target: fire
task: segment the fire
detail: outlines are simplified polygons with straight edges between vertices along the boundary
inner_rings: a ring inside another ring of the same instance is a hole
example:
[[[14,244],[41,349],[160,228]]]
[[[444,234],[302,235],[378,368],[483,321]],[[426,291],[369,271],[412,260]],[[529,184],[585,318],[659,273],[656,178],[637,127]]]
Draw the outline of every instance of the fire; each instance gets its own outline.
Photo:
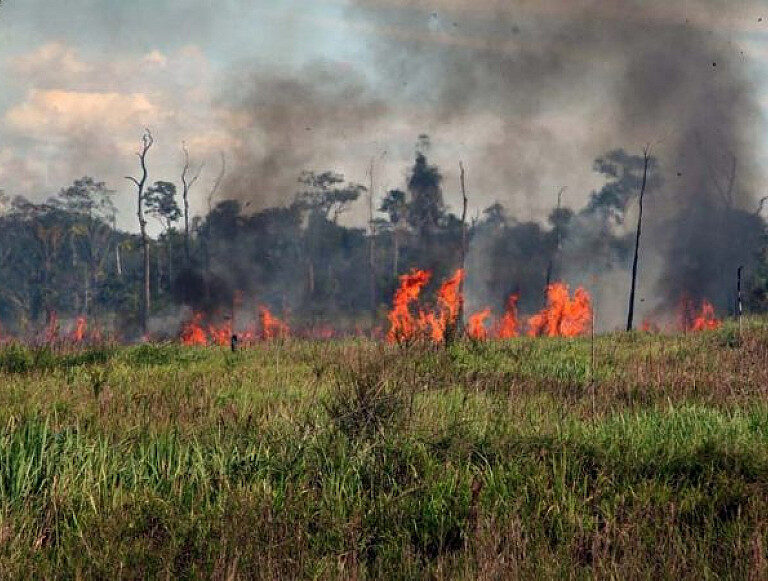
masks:
[[[387,337],[388,341],[394,343],[408,342],[416,338],[423,322],[413,316],[410,311],[410,305],[418,300],[422,290],[431,278],[431,272],[427,271],[414,269],[411,273],[400,276],[400,285],[394,296],[393,307],[388,316],[390,327]]]
[[[193,316],[192,320],[184,323],[180,336],[180,339],[183,345],[188,346],[206,346],[208,343],[208,338],[202,325],[203,317],[202,313],[196,312]]]
[[[266,340],[287,338],[290,334],[290,330],[287,324],[271,314],[271,313],[266,307],[262,306],[259,309],[259,316],[262,332],[262,338]]]
[[[570,298],[569,288],[566,284],[558,282],[550,285],[547,290],[547,306],[538,313],[529,318],[529,336],[572,337],[586,333],[591,328],[592,313],[591,300],[588,292],[579,286],[574,293],[574,299]]]
[[[486,340],[488,337],[488,332],[485,325],[486,320],[491,316],[491,308],[487,308],[475,313],[470,316],[467,327],[467,332],[470,338],[477,340]]]
[[[390,324],[387,340],[392,343],[401,343],[421,339],[427,339],[437,343],[443,342],[455,329],[458,317],[463,301],[461,286],[464,279],[464,269],[457,269],[451,277],[442,284],[437,292],[437,309],[419,309],[415,315],[410,309],[418,300],[422,290],[432,277],[431,271],[415,270],[400,277],[400,285],[394,296],[393,307],[388,316]]]
[[[659,333],[660,329],[659,325],[652,321],[646,318],[642,323],[641,327],[641,331],[648,333]]]
[[[85,316],[79,316],[76,320],[75,328],[72,334],[72,340],[77,343],[83,342],[86,338],[87,326],[87,320]]]
[[[698,310],[693,300],[688,297],[684,297],[681,301],[680,316],[680,325],[683,331],[688,332],[694,332],[718,329],[723,323],[716,317],[714,306],[710,302],[705,299],[701,301],[701,304]]]
[[[231,321],[228,321],[221,325],[209,325],[208,330],[214,344],[221,346],[228,346],[232,335],[232,326]]]
[[[464,269],[457,269],[451,278],[443,283],[437,293],[439,312],[433,315],[434,322],[432,336],[438,342],[445,340],[446,334],[455,328],[459,312],[463,303],[463,297],[460,289],[464,279]]]
[[[505,312],[494,328],[494,336],[499,339],[507,339],[519,336],[519,325],[517,308],[517,304],[519,300],[519,294],[513,294],[508,297]]]

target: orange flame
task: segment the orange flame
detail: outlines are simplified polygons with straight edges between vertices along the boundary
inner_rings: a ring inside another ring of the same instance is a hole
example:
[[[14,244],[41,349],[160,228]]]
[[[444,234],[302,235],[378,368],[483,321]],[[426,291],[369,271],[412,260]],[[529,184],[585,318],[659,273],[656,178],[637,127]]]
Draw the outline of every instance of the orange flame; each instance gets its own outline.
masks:
[[[723,323],[716,317],[714,306],[710,302],[705,299],[701,301],[701,305],[698,310],[693,300],[688,297],[681,298],[680,317],[680,325],[683,331],[688,332],[695,332],[709,330],[714,330],[720,327]]]
[[[517,308],[517,304],[519,300],[519,294],[513,294],[508,297],[505,312],[494,328],[494,336],[499,339],[507,339],[519,336],[519,325]]]
[[[259,309],[259,316],[262,332],[262,338],[266,340],[287,338],[290,334],[290,330],[287,324],[271,314],[271,313],[266,307],[262,306]]]
[[[586,333],[591,328],[592,313],[591,300],[587,291],[580,287],[576,289],[573,300],[570,298],[569,289],[566,284],[558,282],[550,285],[547,290],[547,306],[528,320],[530,336],[573,337]]]
[[[641,327],[641,331],[648,333],[659,333],[660,329],[659,325],[650,320],[646,318],[642,323]]]
[[[223,324],[218,326],[216,325],[209,325],[208,330],[209,333],[212,338],[213,343],[219,346],[228,346],[232,335],[232,326],[231,321],[228,321]]]
[[[390,326],[387,336],[387,340],[392,343],[408,342],[416,338],[419,329],[424,322],[417,319],[410,313],[410,305],[417,301],[423,288],[429,281],[431,277],[431,272],[422,270],[414,269],[411,273],[400,276],[400,285],[394,296],[392,309],[388,315]]]
[[[79,316],[76,320],[75,328],[72,334],[72,340],[77,343],[83,342],[86,336],[87,328],[87,320],[85,316]]]
[[[184,323],[180,336],[180,339],[183,345],[188,346],[205,346],[208,344],[208,340],[205,331],[202,326],[203,314],[201,313],[194,313],[192,320]]]
[[[461,291],[461,286],[464,279],[464,269],[457,269],[450,279],[443,283],[437,293],[438,301],[438,305],[440,312],[434,316],[433,331],[432,336],[439,342],[445,340],[447,332],[456,325],[459,312],[463,303],[463,297]]]
[[[487,308],[475,313],[470,316],[467,327],[467,332],[470,338],[477,340],[486,340],[488,337],[488,332],[485,325],[486,320],[491,316],[491,309]]]

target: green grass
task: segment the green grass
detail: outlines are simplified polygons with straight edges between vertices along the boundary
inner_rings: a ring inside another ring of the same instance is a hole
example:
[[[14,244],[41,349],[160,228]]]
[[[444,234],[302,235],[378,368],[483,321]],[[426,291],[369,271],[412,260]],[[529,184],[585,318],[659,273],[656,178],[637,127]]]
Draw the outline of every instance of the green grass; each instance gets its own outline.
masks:
[[[488,344],[458,343],[446,349],[385,347],[364,341],[270,343],[234,354],[222,349],[183,348],[172,344],[57,351],[7,346],[0,353],[0,578],[402,578],[643,578],[766,578],[768,574],[768,325],[755,318],[741,336],[731,325],[712,333],[673,337],[639,334],[598,336],[593,350],[589,340],[520,339]]]

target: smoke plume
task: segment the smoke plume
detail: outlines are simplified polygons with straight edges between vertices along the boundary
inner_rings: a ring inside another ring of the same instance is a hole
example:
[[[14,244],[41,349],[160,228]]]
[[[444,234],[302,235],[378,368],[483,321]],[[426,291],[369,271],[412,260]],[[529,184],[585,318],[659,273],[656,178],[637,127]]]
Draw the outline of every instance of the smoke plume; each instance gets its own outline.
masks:
[[[375,72],[366,76],[349,66],[322,62],[296,73],[260,71],[238,76],[227,93],[237,168],[226,182],[227,195],[257,207],[288,202],[296,188],[296,176],[304,169],[336,166],[355,150],[361,135],[388,140],[396,150],[400,140],[427,132],[442,147],[440,160],[454,165],[461,155],[470,169],[471,197],[477,209],[497,199],[514,213],[543,221],[553,207],[558,186],[569,185],[565,204],[578,213],[599,181],[591,171],[593,160],[617,147],[638,155],[646,144],[658,160],[661,184],[647,198],[639,284],[640,313],[671,308],[684,295],[710,298],[723,310],[731,304],[731,279],[738,264],[752,265],[763,223],[754,213],[759,175],[755,166],[757,134],[762,123],[742,50],[727,36],[734,22],[743,23],[757,3],[743,2],[736,10],[708,0],[687,3],[687,13],[661,0],[502,1],[498,0],[350,0],[347,16],[357,34],[366,36],[367,54]],[[611,325],[619,325],[629,284],[627,256],[620,253],[607,262],[582,253],[580,260],[561,261],[559,276],[593,287]],[[479,240],[470,254],[469,292],[487,297],[488,245]],[[630,235],[635,225],[634,200],[628,200],[627,219],[610,233],[619,239]],[[602,228],[581,217],[581,232],[598,239]],[[506,289],[531,286],[531,280],[506,281]],[[447,184],[455,180],[455,169],[442,169]],[[573,238],[563,242],[566,255],[569,245],[586,246]]]

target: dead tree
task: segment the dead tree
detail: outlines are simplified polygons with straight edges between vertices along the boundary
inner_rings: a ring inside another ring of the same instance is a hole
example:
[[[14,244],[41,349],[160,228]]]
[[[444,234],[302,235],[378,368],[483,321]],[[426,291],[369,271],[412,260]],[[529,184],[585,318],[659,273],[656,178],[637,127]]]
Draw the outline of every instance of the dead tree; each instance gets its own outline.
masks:
[[[205,163],[201,163],[195,174],[188,180],[188,175],[190,171],[190,166],[189,153],[186,145],[184,142],[182,146],[184,158],[184,164],[181,175],[183,203],[184,222],[185,232],[184,238],[185,248],[185,258],[188,267],[190,262],[190,243],[189,220],[189,193],[199,178]]]
[[[638,204],[639,208],[632,268],[627,324],[626,330],[631,331],[633,327],[634,310],[638,267],[639,249],[641,234],[643,211],[643,204],[647,181],[647,177],[650,161],[650,143],[643,149],[643,175]]]
[[[462,214],[461,219],[462,229],[462,233],[460,253],[460,266],[463,276],[459,286],[459,295],[460,299],[456,323],[457,330],[460,331],[464,328],[464,302],[463,298],[464,294],[464,278],[466,277],[465,268],[468,243],[468,233],[466,223],[468,204],[468,197],[466,192],[465,175],[465,169],[462,161],[459,161],[460,175],[460,184],[462,196]]]
[[[144,210],[145,187],[148,176],[146,161],[147,154],[154,142],[150,129],[145,129],[142,139],[142,148],[137,154],[140,162],[141,176],[138,178],[126,175],[127,179],[135,184],[137,188],[137,216],[139,222],[143,255],[143,296],[141,314],[141,320],[142,332],[146,334],[147,330],[147,322],[151,306],[150,285],[150,264],[149,241],[146,229],[147,222]]]
[[[549,288],[554,271],[555,261],[560,250],[562,242],[562,234],[560,230],[560,225],[559,214],[562,204],[562,197],[568,186],[562,186],[558,192],[556,210],[556,219],[554,227],[554,230],[556,242],[556,246],[552,256],[547,265],[545,290]]]

